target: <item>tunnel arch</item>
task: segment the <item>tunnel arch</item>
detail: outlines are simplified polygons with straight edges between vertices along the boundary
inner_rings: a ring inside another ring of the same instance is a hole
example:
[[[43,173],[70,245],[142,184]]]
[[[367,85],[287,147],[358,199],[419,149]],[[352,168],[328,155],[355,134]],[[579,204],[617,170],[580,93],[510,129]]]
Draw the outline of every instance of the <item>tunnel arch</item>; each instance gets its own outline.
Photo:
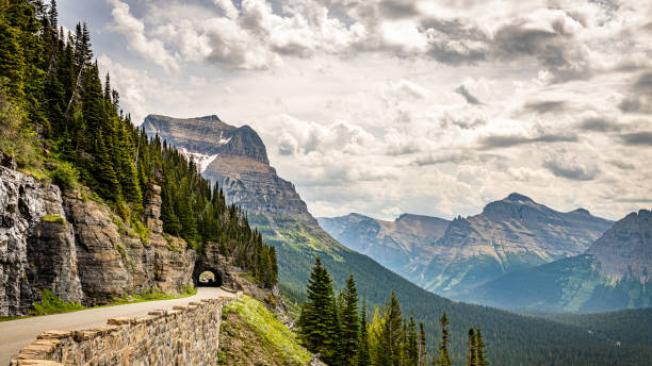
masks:
[[[208,267],[199,267],[194,269],[193,276],[193,280],[195,287],[221,287],[224,282],[224,277],[223,273],[219,269]]]

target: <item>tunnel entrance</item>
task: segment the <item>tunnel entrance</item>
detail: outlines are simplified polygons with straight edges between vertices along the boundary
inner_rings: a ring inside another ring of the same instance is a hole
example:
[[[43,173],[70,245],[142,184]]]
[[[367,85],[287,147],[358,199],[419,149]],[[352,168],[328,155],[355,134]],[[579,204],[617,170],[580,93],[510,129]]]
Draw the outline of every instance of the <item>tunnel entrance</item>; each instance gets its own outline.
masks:
[[[223,279],[222,275],[220,271],[208,268],[196,271],[193,277],[194,282],[196,287],[219,287],[223,285]]]

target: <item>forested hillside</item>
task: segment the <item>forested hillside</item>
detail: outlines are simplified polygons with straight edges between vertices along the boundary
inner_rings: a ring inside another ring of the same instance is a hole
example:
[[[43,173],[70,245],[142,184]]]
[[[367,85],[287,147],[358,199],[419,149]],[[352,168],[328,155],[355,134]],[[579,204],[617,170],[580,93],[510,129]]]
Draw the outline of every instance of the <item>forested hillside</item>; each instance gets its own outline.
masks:
[[[90,188],[97,199],[106,203],[147,241],[147,230],[143,223],[143,199],[151,185],[161,185],[163,202],[161,215],[166,233],[184,238],[198,251],[206,241],[220,241],[220,251],[234,258],[235,263],[249,270],[260,283],[270,287],[276,283],[276,255],[274,249],[263,244],[261,235],[250,228],[243,212],[235,206],[228,207],[220,190],[201,177],[194,164],[156,139],[150,141],[144,133],[133,126],[129,115],[120,110],[118,92],[112,89],[108,73],[103,84],[92,50],[90,34],[85,24],[78,24],[73,34],[59,28],[56,4],[46,5],[42,1],[0,0],[0,144],[0,151],[16,162],[18,168],[42,180],[51,180],[65,190],[81,184]]]

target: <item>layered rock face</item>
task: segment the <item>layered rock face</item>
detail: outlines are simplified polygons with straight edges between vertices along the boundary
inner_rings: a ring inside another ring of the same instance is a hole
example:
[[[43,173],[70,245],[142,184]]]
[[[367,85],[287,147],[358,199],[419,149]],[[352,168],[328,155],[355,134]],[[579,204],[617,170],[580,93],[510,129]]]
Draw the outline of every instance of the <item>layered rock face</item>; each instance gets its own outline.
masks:
[[[53,185],[45,185],[30,177],[0,165],[0,316],[8,316],[26,313],[32,303],[40,298],[38,289],[48,289],[65,301],[80,302],[83,297],[81,285],[78,275],[78,261],[74,236],[72,226],[67,222],[63,208],[63,200],[59,188]]]
[[[550,262],[582,253],[612,225],[611,221],[592,216],[585,210],[577,210],[567,213],[556,211],[538,203],[523,195],[514,193],[502,200],[490,203],[486,206],[481,214],[465,218],[459,217],[452,221],[443,237],[436,242],[438,253],[424,272],[422,285],[428,289],[454,298],[461,299],[475,288],[504,274]]]
[[[373,258],[386,267],[412,281],[416,283],[420,282],[419,274],[429,263],[431,259],[436,253],[434,242],[443,236],[449,224],[448,220],[427,216],[408,214],[404,214],[393,221],[380,220],[358,214],[350,214],[342,217],[326,218],[318,218],[320,225],[337,240],[352,249]]]
[[[652,215],[649,210],[642,210],[637,213],[632,213],[616,223],[583,254],[526,270],[508,274],[478,288],[468,300],[511,309],[525,309],[543,311],[608,311],[629,308],[648,307],[652,305],[652,294],[649,290],[652,280]]]
[[[57,186],[38,182],[33,178],[8,168],[0,167],[0,266],[0,315],[7,316],[24,314],[28,312],[33,302],[40,301],[40,291],[49,290],[63,300],[91,305],[106,303],[117,297],[153,291],[179,292],[193,283],[192,275],[196,254],[183,240],[163,235],[160,220],[160,189],[152,186],[148,194],[150,204],[146,209],[149,228],[149,238],[141,238],[104,204],[84,198],[80,190],[62,195]]]
[[[144,293],[155,291],[175,293],[192,284],[192,274],[196,254],[183,240],[175,237],[163,236],[160,218],[160,187],[153,186],[148,189],[148,204],[146,208],[149,236],[144,240],[128,227],[104,205],[95,201],[82,199],[80,193],[68,195],[65,200],[66,213],[74,229],[77,242],[77,250],[79,275],[84,291],[84,304],[93,305],[107,302],[114,298],[125,296],[132,293]]]

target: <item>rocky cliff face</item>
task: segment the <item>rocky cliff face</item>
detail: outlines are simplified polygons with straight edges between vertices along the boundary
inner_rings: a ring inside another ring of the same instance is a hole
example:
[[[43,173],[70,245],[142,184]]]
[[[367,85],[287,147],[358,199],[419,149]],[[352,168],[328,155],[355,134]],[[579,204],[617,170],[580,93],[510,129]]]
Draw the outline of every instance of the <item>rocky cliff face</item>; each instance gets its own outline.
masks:
[[[631,308],[648,307],[652,305],[652,295],[648,290],[652,280],[652,215],[649,210],[642,210],[637,213],[632,213],[616,223],[583,254],[522,271],[514,272],[501,277],[478,288],[467,300],[510,309],[524,309],[542,311],[607,311]]]
[[[476,287],[492,280],[506,273],[547,263],[555,260],[580,254],[595,240],[612,225],[610,221],[592,216],[585,210],[577,210],[566,213],[557,211],[537,203],[524,195],[513,193],[504,199],[488,204],[479,215],[463,218],[459,217],[451,222],[443,236],[436,244],[439,249],[422,276],[426,288],[451,297],[461,299]]]
[[[38,289],[48,289],[65,301],[80,302],[83,296],[77,268],[78,261],[73,231],[66,219],[62,204],[63,200],[59,188],[53,185],[45,185],[30,177],[5,167],[0,167],[0,279],[0,316],[9,316],[25,313],[39,297]]]
[[[0,167],[0,277],[2,281],[0,288],[0,316],[26,314],[33,303],[40,300],[39,291],[48,289],[65,301],[78,302],[88,305],[105,303],[116,297],[153,291],[180,292],[184,287],[192,284],[192,274],[196,254],[183,240],[163,235],[159,218],[160,208],[159,187],[151,187],[148,194],[150,204],[146,211],[150,231],[148,238],[142,238],[103,204],[84,197],[81,189],[62,195],[57,186],[38,182],[33,178],[5,167]]]
[[[318,218],[320,225],[337,240],[355,251],[370,256],[389,269],[416,283],[420,281],[419,275],[425,268],[436,253],[434,242],[443,236],[449,224],[448,220],[433,217],[409,214],[404,214],[393,221],[380,220],[358,214],[350,214],[342,217],[326,218]]]

